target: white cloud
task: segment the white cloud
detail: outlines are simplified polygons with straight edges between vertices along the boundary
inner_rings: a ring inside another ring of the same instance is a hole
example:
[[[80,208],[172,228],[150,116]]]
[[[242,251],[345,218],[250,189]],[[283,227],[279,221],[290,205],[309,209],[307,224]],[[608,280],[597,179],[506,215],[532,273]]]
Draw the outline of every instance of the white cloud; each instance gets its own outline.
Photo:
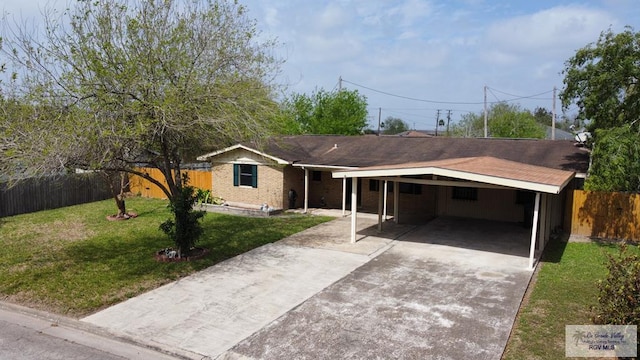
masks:
[[[556,56],[560,54],[566,54],[595,40],[601,32],[616,23],[616,19],[606,11],[579,6],[559,6],[531,14],[517,17],[495,23],[488,28],[486,35],[487,39],[486,43],[490,51],[501,53],[504,58],[527,56]]]
[[[349,24],[349,16],[345,8],[336,3],[332,2],[327,5],[318,15],[312,15],[309,19],[314,26],[319,31],[331,31],[336,29],[343,28]]]
[[[304,61],[311,63],[326,63],[336,61],[352,60],[361,53],[363,46],[358,38],[353,37],[343,34],[340,36],[326,36],[323,34],[307,34],[301,39],[305,42],[300,48],[305,57]]]
[[[480,57],[482,59],[486,62],[491,64],[498,65],[506,65],[513,64],[517,62],[519,58],[515,55],[507,51],[503,51],[495,49],[490,49],[481,52]]]
[[[388,10],[388,15],[398,18],[396,20],[400,26],[405,27],[416,25],[416,22],[425,18],[432,14],[433,10],[429,2],[422,0],[407,0],[402,3]]]
[[[395,38],[398,40],[408,40],[421,37],[420,36],[420,33],[414,31],[408,30],[403,32]]]
[[[558,68],[562,66],[562,65],[552,61],[548,61],[540,64],[535,67],[533,73],[534,77],[540,79],[546,79],[558,74]]]
[[[264,11],[265,15],[264,16],[264,21],[267,26],[274,28],[279,26],[280,25],[280,21],[278,17],[278,9],[274,7],[267,7]]]
[[[577,49],[597,40],[600,32],[612,26],[615,32],[621,30],[621,25],[630,24],[640,31],[640,14],[636,0],[550,0],[528,1],[454,0],[241,0],[250,9],[249,16],[257,19],[262,39],[276,37],[283,45],[275,51],[287,60],[277,81],[290,85],[289,91],[307,93],[321,87],[330,90],[336,86],[338,77],[375,89],[415,98],[465,102],[481,101],[483,85],[520,95],[537,93],[561,84],[561,71],[564,63]],[[454,108],[459,115],[464,110],[475,111],[482,108],[476,105],[429,104],[406,101],[346,84],[346,88],[357,89],[370,98],[370,106],[382,108],[385,117],[385,108],[430,108],[419,115],[405,117],[411,110],[397,113],[409,122],[426,121],[432,127],[436,109]],[[52,1],[65,5],[61,0],[1,0],[0,8],[27,13]],[[523,105],[531,108],[550,103],[532,99],[523,101]]]
[[[424,42],[417,42],[406,46],[396,46],[390,47],[376,51],[367,63],[373,68],[385,68],[393,70],[395,75],[398,73],[397,69],[402,69],[401,72],[404,72],[418,69],[422,71],[437,68],[447,63],[450,53],[449,47],[443,46],[433,46]]]

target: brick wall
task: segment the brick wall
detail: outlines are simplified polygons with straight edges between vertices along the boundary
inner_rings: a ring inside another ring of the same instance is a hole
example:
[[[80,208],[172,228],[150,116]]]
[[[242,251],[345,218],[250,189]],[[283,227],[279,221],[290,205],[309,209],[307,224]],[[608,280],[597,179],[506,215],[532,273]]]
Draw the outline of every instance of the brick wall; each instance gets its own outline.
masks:
[[[327,208],[342,209],[342,179],[333,179],[330,172],[326,171],[321,171],[321,181],[313,181],[311,172],[310,171],[309,190],[309,207],[321,207],[323,198]]]
[[[249,186],[234,186],[233,179],[233,164],[212,164],[212,174],[214,180],[212,190],[212,195],[220,197],[226,201],[255,205],[260,205],[265,203],[274,208],[283,208],[284,205],[283,200],[283,168],[279,166],[258,165],[257,170],[257,187],[253,188]]]
[[[282,203],[284,209],[288,209],[288,193],[290,189],[294,189],[298,195],[296,203],[294,208],[303,207],[304,201],[304,170],[299,168],[295,168],[289,165],[283,169],[284,182],[283,180],[283,190],[281,198]]]
[[[400,217],[406,220],[427,220],[435,216],[435,211],[436,187],[432,186],[422,185],[422,194],[399,194],[400,212]],[[330,171],[325,171],[321,173],[321,181],[309,180],[309,207],[320,207],[323,196],[327,208],[333,208],[338,209],[342,208],[343,184],[343,179],[333,179]],[[379,192],[370,190],[369,179],[362,179],[359,184],[360,188],[359,192],[360,196],[358,210],[368,212],[377,213],[378,207]],[[393,192],[388,192],[387,197],[387,214],[392,215],[394,206],[393,203]],[[350,200],[351,193],[347,193],[347,200]],[[380,182],[381,191],[383,186],[383,182]],[[303,177],[300,183],[303,184]],[[350,209],[349,204],[346,209]]]
[[[510,190],[478,188],[478,198],[476,201],[452,199],[452,187],[443,186],[439,188],[438,205],[438,215],[453,216],[503,221],[514,222],[520,222],[524,221],[524,205],[516,203],[516,190]]]
[[[415,194],[399,193],[399,217],[402,222],[420,222],[429,220],[435,216],[436,202],[436,186],[421,185],[421,194]],[[378,213],[379,191],[370,191],[370,179],[363,179],[362,186],[362,202],[361,207],[363,211]],[[387,191],[387,214],[392,217],[394,209],[394,195],[392,191]],[[379,185],[380,191],[384,191],[384,182],[380,180]],[[387,183],[390,190],[392,181]]]

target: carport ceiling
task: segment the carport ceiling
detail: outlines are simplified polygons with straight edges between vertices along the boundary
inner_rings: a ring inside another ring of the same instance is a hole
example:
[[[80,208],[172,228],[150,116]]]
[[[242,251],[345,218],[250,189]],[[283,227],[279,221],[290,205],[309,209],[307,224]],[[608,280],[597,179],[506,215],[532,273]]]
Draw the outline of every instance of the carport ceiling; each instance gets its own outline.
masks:
[[[559,194],[574,176],[573,172],[526,164],[490,157],[483,156],[432,161],[382,166],[369,167],[351,170],[333,172],[333,178],[378,178],[408,176],[433,175],[511,188],[527,190],[544,193]],[[458,186],[466,186],[462,184]]]

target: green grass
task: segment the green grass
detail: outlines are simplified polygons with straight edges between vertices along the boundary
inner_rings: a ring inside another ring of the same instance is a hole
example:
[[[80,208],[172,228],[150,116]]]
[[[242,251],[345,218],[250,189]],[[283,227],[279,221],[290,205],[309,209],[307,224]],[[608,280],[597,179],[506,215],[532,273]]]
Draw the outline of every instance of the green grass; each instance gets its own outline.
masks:
[[[159,229],[159,224],[171,216],[164,201],[151,199],[134,198],[126,201],[128,210],[138,213],[139,217],[131,220],[112,222],[106,220],[106,216],[116,211],[115,204],[110,200],[0,219],[0,298],[39,309],[76,317],[83,316],[142,293],[264,244],[269,243],[331,219],[327,217],[296,216],[261,218],[251,218],[209,213],[203,218],[204,234],[197,245],[209,249],[210,253],[202,259],[188,262],[158,263],[153,256],[157,250],[174,245]]]
[[[565,325],[578,325],[591,324],[589,308],[597,302],[597,295],[596,281],[605,278],[607,272],[606,265],[606,253],[618,253],[617,246],[594,243],[569,243],[558,241],[549,244],[535,282],[531,284],[529,296],[522,305],[511,337],[508,343],[503,359],[523,360],[542,359],[565,359]],[[636,246],[628,250],[639,251]]]

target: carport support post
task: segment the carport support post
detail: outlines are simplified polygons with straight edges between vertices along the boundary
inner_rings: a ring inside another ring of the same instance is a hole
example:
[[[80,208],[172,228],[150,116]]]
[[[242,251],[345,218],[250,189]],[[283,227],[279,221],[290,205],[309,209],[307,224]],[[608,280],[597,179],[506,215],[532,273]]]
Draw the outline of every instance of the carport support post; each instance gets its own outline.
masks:
[[[379,191],[378,208],[378,232],[382,232],[383,213],[382,209],[384,204],[384,195],[383,191]]]
[[[394,221],[397,225],[399,222],[399,183],[396,181],[394,181]]]
[[[532,270],[534,269],[534,263],[535,247],[537,234],[538,222],[540,202],[540,193],[537,191],[534,203],[534,209],[532,225],[532,230],[530,248],[529,265],[529,269]]]
[[[346,200],[347,178],[345,177],[343,177],[342,186],[342,216],[345,217],[346,215]]]
[[[548,194],[541,194],[540,213],[540,227],[538,235],[538,245],[537,247],[539,251],[542,251],[544,244],[543,243],[547,235],[548,224],[547,219],[547,215]]]
[[[352,178],[352,182],[351,203],[351,243],[355,243],[356,241],[357,214],[357,191],[358,183],[357,178]]]
[[[308,203],[309,185],[309,172],[308,168],[304,168],[304,213],[308,213]]]
[[[388,200],[387,199],[388,183],[386,179],[384,182],[383,191],[384,191],[383,208],[383,216],[385,222],[387,219],[387,204]]]

